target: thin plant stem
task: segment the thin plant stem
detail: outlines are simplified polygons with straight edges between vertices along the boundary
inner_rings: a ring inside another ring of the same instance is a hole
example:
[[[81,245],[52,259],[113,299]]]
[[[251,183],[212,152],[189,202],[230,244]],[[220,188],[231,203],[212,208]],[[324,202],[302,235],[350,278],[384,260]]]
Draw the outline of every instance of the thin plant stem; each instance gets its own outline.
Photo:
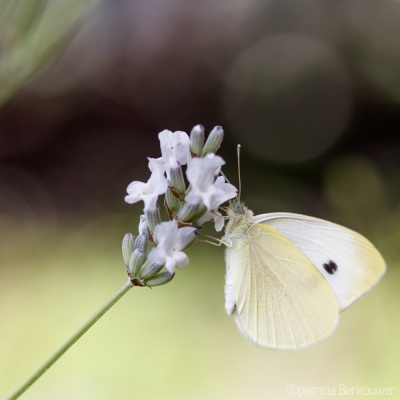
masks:
[[[132,283],[128,280],[97,312],[70,337],[38,370],[24,383],[6,400],[14,400],[18,398],[51,367],[65,352],[107,312],[119,299],[133,287]]]

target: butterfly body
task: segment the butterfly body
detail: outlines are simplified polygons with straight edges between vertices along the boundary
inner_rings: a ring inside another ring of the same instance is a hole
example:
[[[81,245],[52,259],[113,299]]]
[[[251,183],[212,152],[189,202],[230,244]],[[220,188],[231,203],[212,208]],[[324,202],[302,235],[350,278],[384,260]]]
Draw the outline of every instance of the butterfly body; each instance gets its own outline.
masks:
[[[227,211],[229,220],[222,240],[227,246],[225,257],[227,269],[225,288],[225,307],[228,314],[233,315],[242,334],[251,342],[262,347],[278,349],[300,349],[320,341],[329,336],[336,327],[339,317],[339,312],[351,304],[376,283],[385,271],[385,263],[380,254],[367,239],[355,232],[335,224],[315,218],[289,213],[273,213],[256,216],[243,205],[236,203],[229,207]]]

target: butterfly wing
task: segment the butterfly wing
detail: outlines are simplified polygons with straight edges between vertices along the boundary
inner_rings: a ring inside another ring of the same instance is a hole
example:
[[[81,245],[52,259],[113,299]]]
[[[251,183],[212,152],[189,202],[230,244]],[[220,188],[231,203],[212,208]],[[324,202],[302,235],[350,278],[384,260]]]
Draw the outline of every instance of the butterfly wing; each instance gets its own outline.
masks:
[[[227,249],[226,254],[228,281],[226,287],[235,299],[236,307],[233,311],[237,324],[243,335],[250,341],[259,346],[278,349],[299,349],[324,339],[335,329],[339,314],[336,298],[328,283],[300,249],[276,230],[263,224],[253,224],[242,244]]]
[[[377,249],[363,236],[351,230],[336,224],[316,218],[290,213],[272,213],[257,216],[253,218],[254,222],[268,225],[279,232],[290,240],[307,256],[328,282],[336,296],[341,310],[345,309],[377,283],[385,271],[385,262]]]

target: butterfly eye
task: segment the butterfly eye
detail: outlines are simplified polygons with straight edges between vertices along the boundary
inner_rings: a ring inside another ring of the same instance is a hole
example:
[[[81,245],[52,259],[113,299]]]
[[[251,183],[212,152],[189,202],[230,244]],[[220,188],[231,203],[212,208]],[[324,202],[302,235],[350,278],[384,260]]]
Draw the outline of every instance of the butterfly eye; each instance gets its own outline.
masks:
[[[233,210],[235,214],[240,214],[242,212],[242,208],[240,203],[236,202],[233,207]]]
[[[333,274],[337,271],[338,267],[336,263],[333,261],[331,260],[327,262],[329,263],[324,263],[323,266],[326,271],[330,274],[332,275]]]

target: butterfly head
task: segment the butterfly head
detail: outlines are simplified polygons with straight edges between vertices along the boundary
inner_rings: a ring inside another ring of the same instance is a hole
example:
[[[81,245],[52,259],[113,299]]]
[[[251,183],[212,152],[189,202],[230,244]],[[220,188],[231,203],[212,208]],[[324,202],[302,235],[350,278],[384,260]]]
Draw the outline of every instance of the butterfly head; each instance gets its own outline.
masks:
[[[226,207],[226,212],[229,218],[233,218],[237,219],[239,217],[245,217],[250,218],[253,216],[253,212],[245,206],[243,202],[240,202],[237,198],[230,201],[228,207]]]

